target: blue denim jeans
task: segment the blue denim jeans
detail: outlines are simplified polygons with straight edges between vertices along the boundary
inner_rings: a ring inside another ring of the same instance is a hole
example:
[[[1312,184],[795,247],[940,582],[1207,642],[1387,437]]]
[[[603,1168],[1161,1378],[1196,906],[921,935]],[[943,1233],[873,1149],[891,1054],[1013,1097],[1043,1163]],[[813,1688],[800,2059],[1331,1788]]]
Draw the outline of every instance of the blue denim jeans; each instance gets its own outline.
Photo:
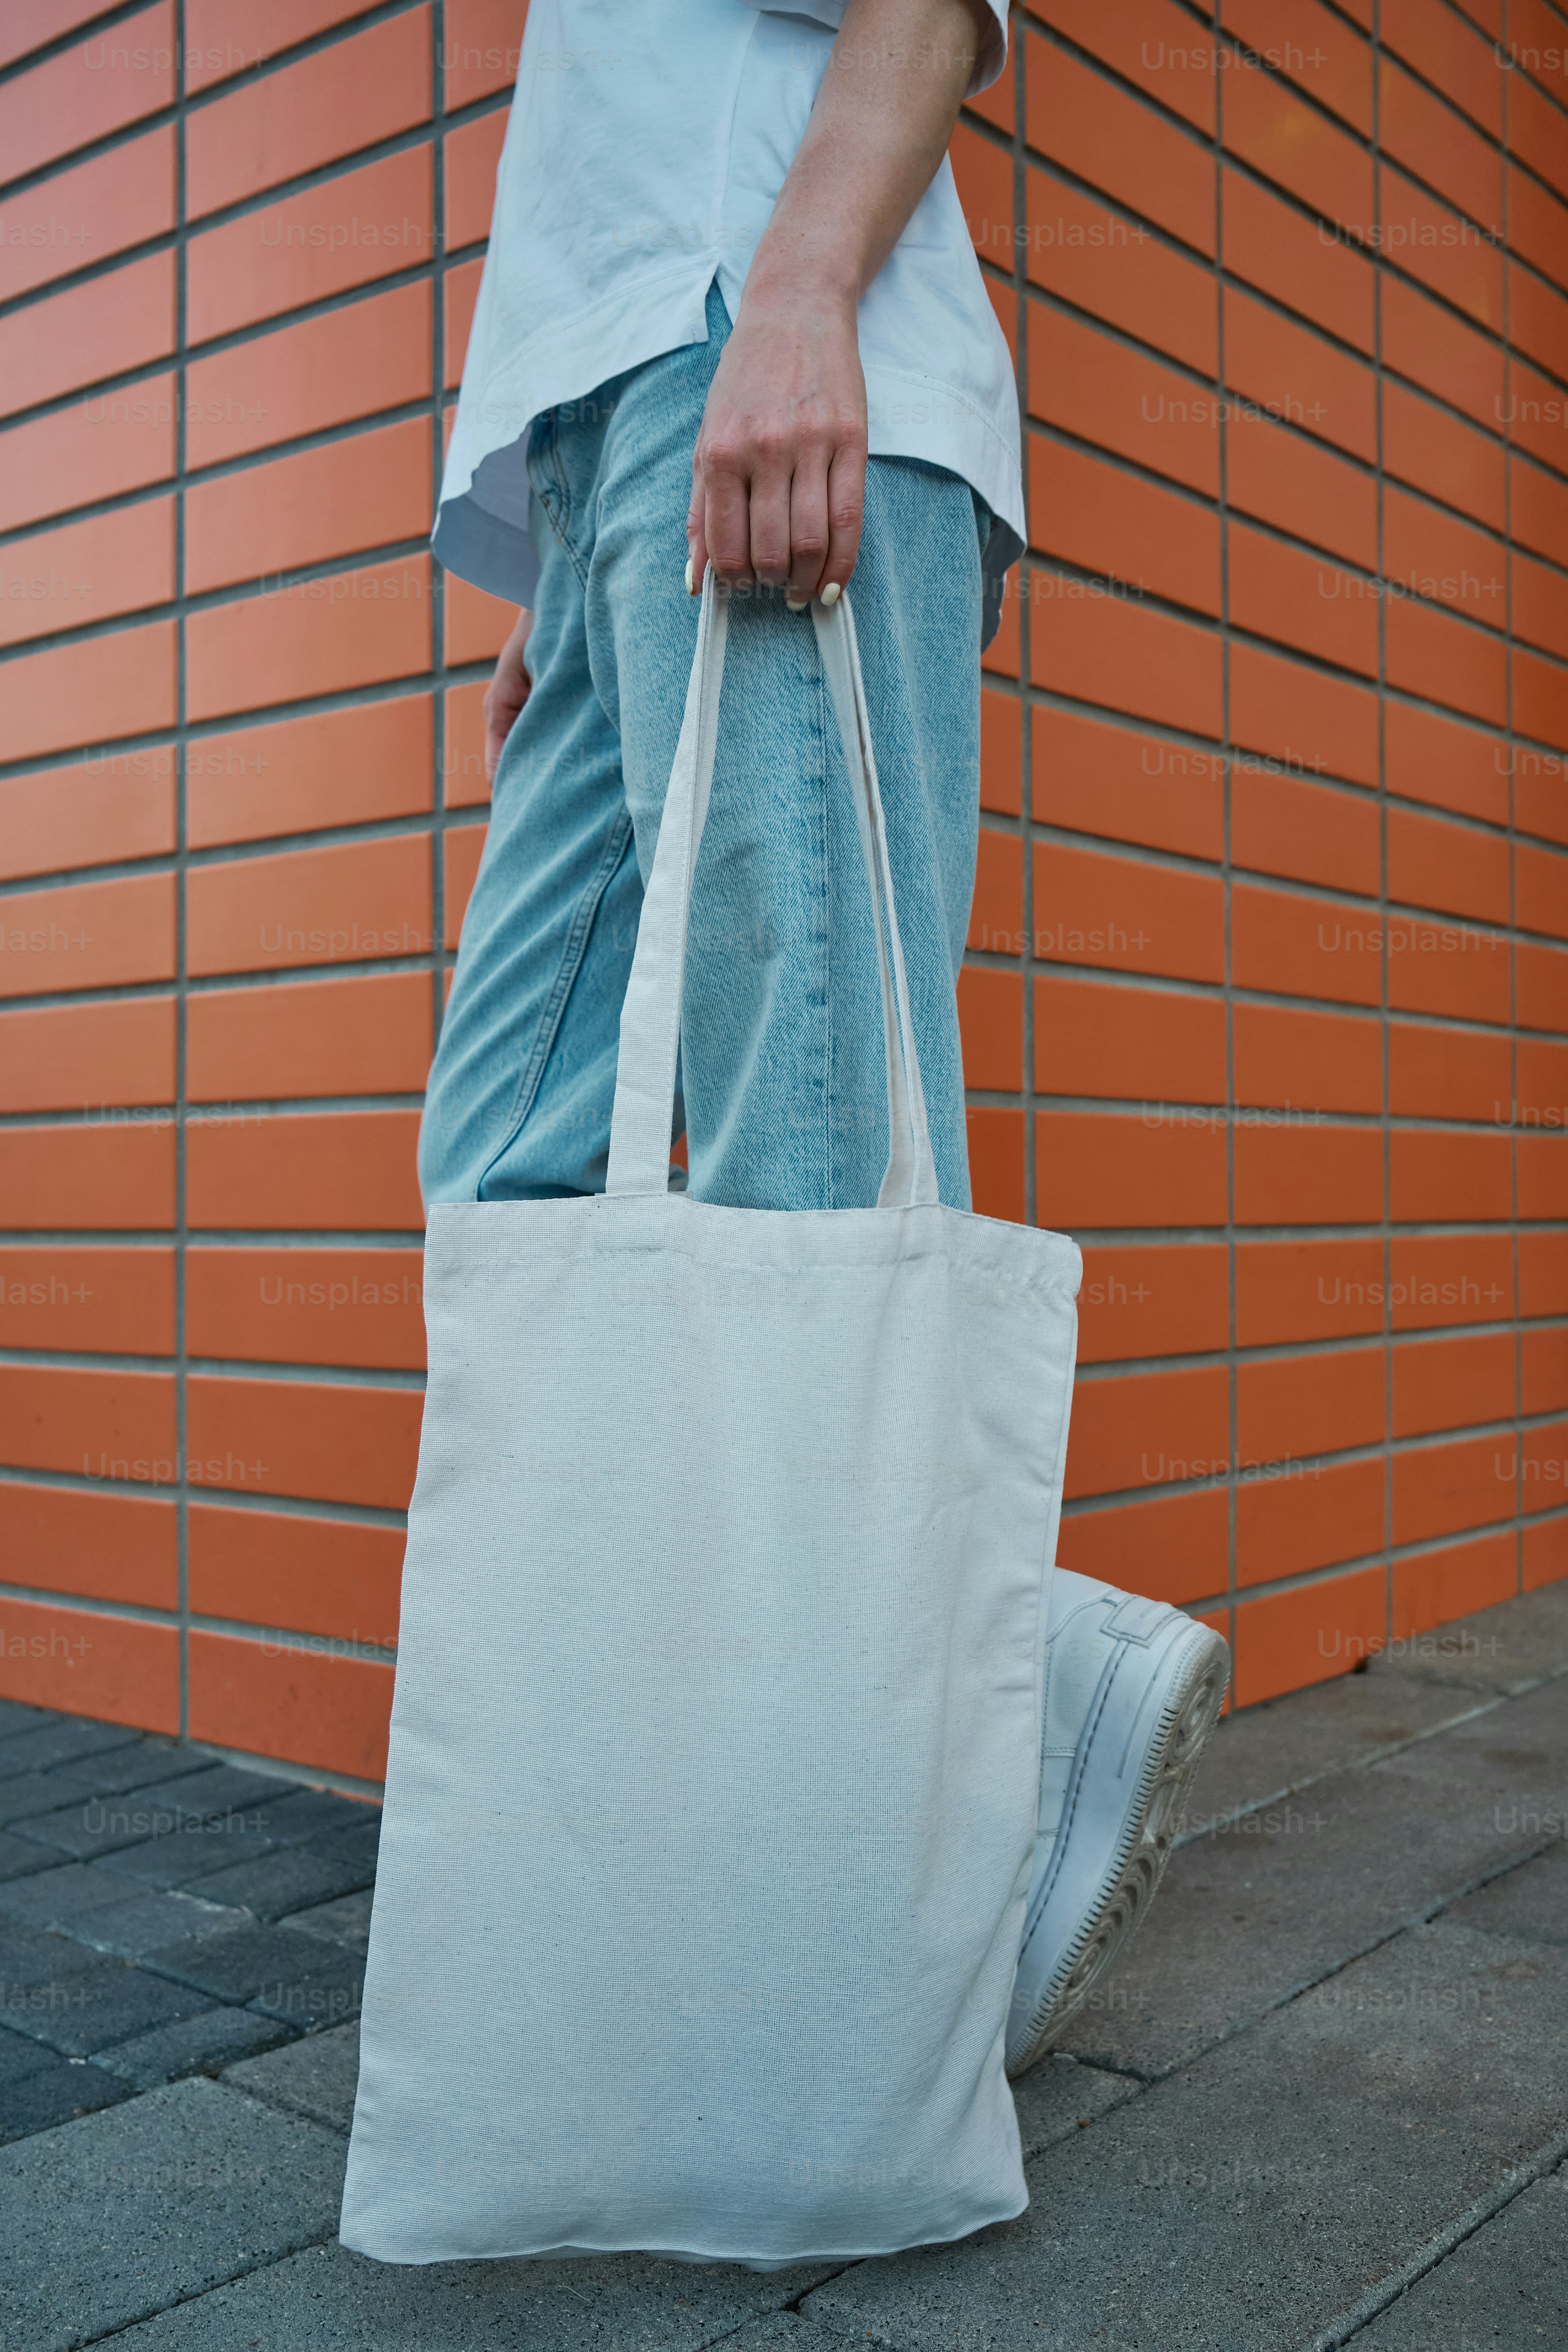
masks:
[[[709,341],[665,354],[534,422],[528,461],[544,561],[527,656],[532,691],[507,741],[428,1093],[419,1150],[427,1202],[552,1198],[604,1190],[622,1003],[691,667],[698,609],[683,581],[693,446],[729,320],[716,288],[708,296]],[[731,597],[711,804],[695,875],[681,1036],[681,1091],[692,1195],[725,1204],[791,1210],[874,1205],[888,1153],[887,1097],[874,929],[854,803],[808,613],[788,614],[781,589]],[[970,1206],[955,986],[973,893],[977,828],[981,550],[990,513],[959,478],[915,461],[870,460],[863,539],[851,586],[941,1199]]]

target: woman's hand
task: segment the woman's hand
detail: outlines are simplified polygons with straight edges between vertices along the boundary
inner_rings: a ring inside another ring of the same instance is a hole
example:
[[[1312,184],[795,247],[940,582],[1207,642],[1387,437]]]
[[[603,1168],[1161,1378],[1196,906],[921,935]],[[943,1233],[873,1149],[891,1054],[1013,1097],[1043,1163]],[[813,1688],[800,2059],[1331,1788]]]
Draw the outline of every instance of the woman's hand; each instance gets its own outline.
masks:
[[[486,692],[483,706],[486,736],[485,753],[487,777],[492,783],[504,743],[531,691],[531,681],[524,664],[524,649],[534,621],[531,611],[524,607],[499,657],[493,677]]]
[[[753,301],[749,294],[714,374],[698,441],[688,527],[693,583],[700,585],[707,561],[731,585],[785,585],[789,605],[798,610],[832,583],[846,585],[855,567],[861,530],[868,441],[867,406],[854,299],[802,291]]]

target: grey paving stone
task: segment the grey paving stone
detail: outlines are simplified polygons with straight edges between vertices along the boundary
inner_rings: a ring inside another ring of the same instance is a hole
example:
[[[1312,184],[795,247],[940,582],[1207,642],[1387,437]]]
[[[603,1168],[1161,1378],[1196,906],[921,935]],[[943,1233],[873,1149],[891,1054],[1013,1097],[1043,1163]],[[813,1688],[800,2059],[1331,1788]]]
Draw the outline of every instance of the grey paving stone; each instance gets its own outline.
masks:
[[[1367,1677],[1392,1685],[1414,1682],[1461,1684],[1502,1692],[1522,1689],[1546,1675],[1568,1673],[1568,1579],[1431,1631],[1370,1660]]]
[[[0,1916],[40,1927],[64,1925],[83,1912],[100,1909],[120,1898],[121,1886],[127,1900],[134,1891],[132,1883],[109,1879],[94,1865],[63,1862],[57,1848],[36,1848],[45,1863],[42,1870],[0,1885]]]
[[[1451,1907],[1445,1916],[1468,1927],[1535,1941],[1568,1946],[1568,1843],[1559,1843],[1538,1859],[1510,1872]]]
[[[114,1748],[125,1748],[142,1744],[143,1735],[132,1728],[68,1716],[52,1716],[36,1727],[7,1739],[5,1744],[5,1759],[14,1770],[39,1770]]]
[[[11,2081],[58,2063],[56,2054],[32,2038],[0,2026],[0,2084]]]
[[[363,1956],[367,1952],[374,1889],[367,1889],[289,1915],[285,1924],[349,1948]]]
[[[80,1859],[153,1846],[174,1856],[186,1870],[218,1867],[242,1851],[266,1849],[265,1804],[245,1787],[257,1777],[219,1767],[109,1794],[78,1796],[56,1811],[29,1815],[18,1833],[49,1843]]]
[[[727,2265],[695,2267],[632,2255],[546,2263],[482,2262],[402,2267],[375,2263],[332,2244],[300,2253],[138,2326],[115,2340],[114,2352],[695,2352],[723,2338],[752,2352],[828,2352],[826,2338],[809,2321],[791,2326],[778,2308],[824,2275],[826,2265],[759,2275]],[[784,2326],[773,2334],[774,2319],[746,2324],[760,2313],[776,2314]]]
[[[1407,1931],[1321,1989],[1036,2158],[1027,2168],[1032,2202],[1026,2214],[954,2245],[857,2265],[805,2297],[804,2314],[843,2335],[918,2352],[1016,2345],[1038,2352],[1293,2352],[1454,2222],[1559,2129],[1568,2072],[1568,1954],[1500,1940],[1443,1923]]]
[[[1568,2177],[1559,2172],[1520,2196],[1406,2292],[1352,2341],[1357,2352],[1552,2352],[1568,2344]]]
[[[363,1966],[358,1955],[283,1927],[263,1926],[222,1936],[194,1939],[148,1954],[146,1965],[226,2001],[249,2005],[302,2029],[341,2022],[357,2014],[363,1989]]]
[[[1279,1798],[1331,1771],[1355,1766],[1448,1724],[1494,1694],[1410,1681],[1393,1690],[1364,1674],[1348,1674],[1336,1680],[1226,1716],[1215,1728],[1199,1766],[1178,1834],[1185,1839],[1203,1833],[1243,1807]]]
[[[277,1847],[268,1855],[191,1880],[209,1900],[245,1907],[264,1919],[274,1920],[286,1914],[364,1888],[374,1882],[375,1861],[374,1849],[366,1849],[357,1833],[339,1832],[300,1844]]]
[[[0,2285],[0,2341],[33,2352],[67,2352],[329,2235],[336,2226],[343,2159],[342,2140],[301,2118],[272,2111],[199,2075],[24,2142],[0,2156],[0,2201],[8,2215]]]
[[[216,2074],[238,2060],[268,2051],[290,2039],[290,2029],[250,2011],[210,2007],[200,2013],[139,2035],[95,2054],[98,2065],[139,2091],[199,2072]]]
[[[51,1867],[59,1858],[55,1853],[34,1843],[0,1832],[0,1882],[7,1882]]]
[[[137,1748],[83,1757],[60,1767],[51,1776],[65,1784],[68,1791],[80,1790],[82,1794],[114,1795],[132,1789],[161,1785],[212,1769],[212,1759],[197,1750],[149,1736]]]
[[[5,1743],[25,1731],[36,1728],[53,1721],[54,1716],[47,1711],[13,1701],[0,1701],[0,1744]]]
[[[1012,2085],[1026,2160],[1092,2123],[1139,2093],[1141,2087],[1135,2081],[1080,2063],[1065,2054],[1054,2052]]]
[[[59,1776],[26,1771],[0,1781],[0,1825],[12,1825],[26,1818],[58,1811],[75,1792],[75,1784],[66,1782]]]
[[[106,1905],[75,1913],[68,1925],[71,1936],[100,1949],[139,1958],[186,1937],[225,1933],[253,1924],[249,1916],[230,1906],[211,1906],[194,1895],[139,1890],[128,1883],[125,1895]]]
[[[24,1990],[89,1970],[99,1963],[100,1954],[61,1935],[39,1930],[0,1919],[0,2021],[16,2005],[15,1997]]]
[[[1060,2045],[1068,2053],[1153,2076],[1179,2064],[1423,1911],[1457,1896],[1532,1841],[1520,1832],[1510,1810],[1517,1798],[1568,1783],[1568,1708],[1560,1687],[1549,1685],[1450,1728],[1386,1761],[1334,1777],[1177,1852],[1155,1902],[1121,1966],[1100,1990],[1100,2007],[1074,2021]]]
[[[374,1803],[350,1799],[330,1790],[301,1788],[268,1805],[269,1823],[273,1834],[282,1841],[314,1839],[335,1832],[379,1828],[381,1808]]]
[[[14,2142],[101,2110],[128,2096],[128,2085],[102,2069],[41,2051],[42,2065],[20,2077],[0,2081],[0,2141]]]
[[[317,2032],[260,2057],[247,2057],[225,2070],[225,2079],[272,2105],[302,2114],[346,2135],[352,2123],[358,2070],[359,2030],[355,2022]]]
[[[193,2016],[214,2005],[211,1996],[145,1971],[130,1961],[94,1957],[93,1967],[27,1990],[26,1997],[7,2007],[5,2021],[13,2031],[30,2035],[67,2057],[90,2057],[133,2035]]]

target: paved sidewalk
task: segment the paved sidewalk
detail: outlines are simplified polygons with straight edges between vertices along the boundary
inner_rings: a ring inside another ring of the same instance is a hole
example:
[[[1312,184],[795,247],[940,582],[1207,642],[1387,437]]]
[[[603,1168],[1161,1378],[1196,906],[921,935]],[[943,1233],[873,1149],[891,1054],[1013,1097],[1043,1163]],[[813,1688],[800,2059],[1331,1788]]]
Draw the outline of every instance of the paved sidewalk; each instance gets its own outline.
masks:
[[[40,2352],[108,2342],[141,2352],[692,2352],[729,2336],[742,2352],[844,2352],[844,2340],[931,2352],[1566,2352],[1568,2327],[1568,1582],[1425,1637],[1406,1654],[1222,1724],[1163,1893],[1128,1960],[1057,2053],[1018,2087],[1032,2203],[1025,2216],[945,2250],[769,2275],[633,2258],[386,2268],[340,2250],[333,2238],[355,2064],[356,2013],[376,1821],[367,1808],[101,1725],[0,1706],[0,2345]]]

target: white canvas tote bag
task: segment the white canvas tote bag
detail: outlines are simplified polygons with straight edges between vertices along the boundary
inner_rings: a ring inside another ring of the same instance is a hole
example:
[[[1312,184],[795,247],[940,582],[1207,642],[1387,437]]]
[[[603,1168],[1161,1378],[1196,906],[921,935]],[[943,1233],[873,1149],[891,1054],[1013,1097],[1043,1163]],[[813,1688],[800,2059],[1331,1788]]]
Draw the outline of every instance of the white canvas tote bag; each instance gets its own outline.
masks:
[[[366,1970],[360,2077],[342,2215],[343,2242],[386,2262],[642,2250],[768,2267],[950,2241],[1027,2204],[1003,2046],[1037,1822],[1044,1609],[1059,1508],[1081,1261],[1072,1242],[938,1203],[849,600],[813,613],[858,803],[879,941],[892,1148],[876,1209],[786,1213],[705,1204],[667,1188],[688,907],[712,772],[728,605],[709,577],[688,700],[624,1010],[605,1195],[434,1208],[426,1255],[430,1379],[409,1538],[380,1867]]]

